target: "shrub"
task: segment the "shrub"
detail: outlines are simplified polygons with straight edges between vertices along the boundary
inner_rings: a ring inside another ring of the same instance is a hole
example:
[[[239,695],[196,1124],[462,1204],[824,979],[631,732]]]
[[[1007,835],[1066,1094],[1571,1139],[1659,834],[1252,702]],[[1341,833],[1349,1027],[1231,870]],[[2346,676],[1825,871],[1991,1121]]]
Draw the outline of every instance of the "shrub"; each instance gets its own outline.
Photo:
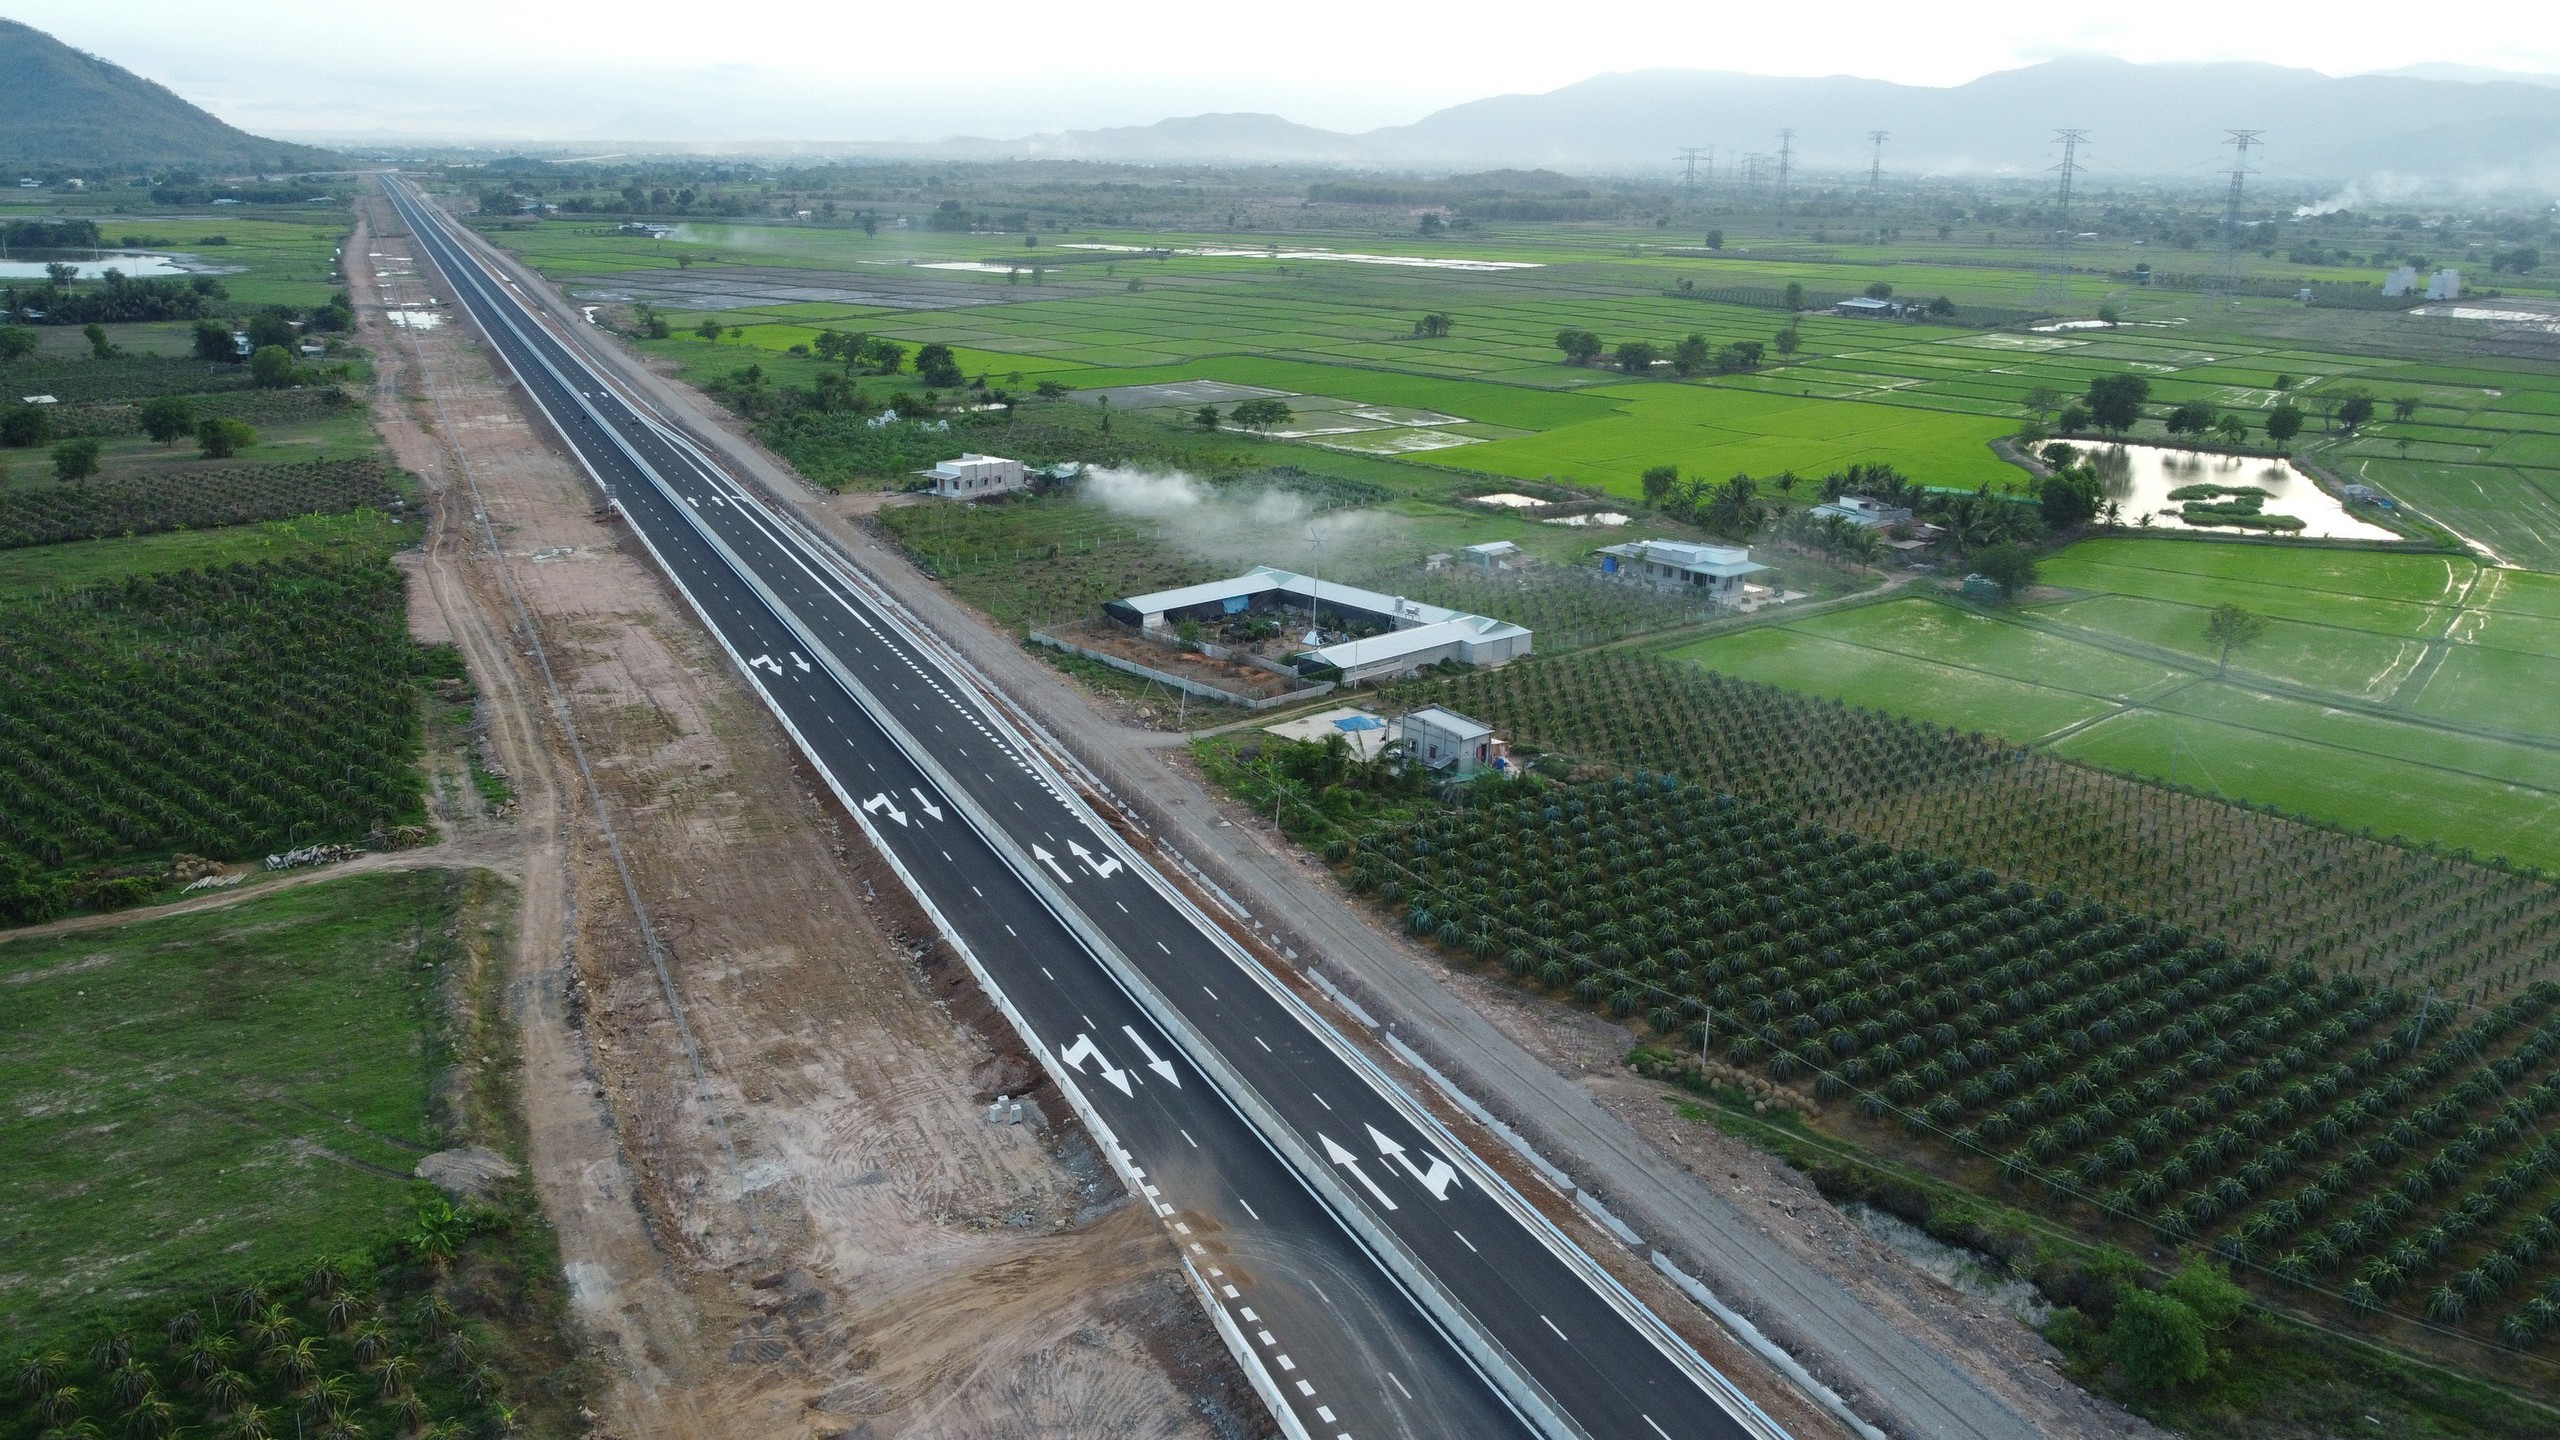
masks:
[[[257,433],[253,427],[241,421],[223,418],[207,418],[198,425],[196,433],[201,453],[207,458],[229,458],[257,443]]]

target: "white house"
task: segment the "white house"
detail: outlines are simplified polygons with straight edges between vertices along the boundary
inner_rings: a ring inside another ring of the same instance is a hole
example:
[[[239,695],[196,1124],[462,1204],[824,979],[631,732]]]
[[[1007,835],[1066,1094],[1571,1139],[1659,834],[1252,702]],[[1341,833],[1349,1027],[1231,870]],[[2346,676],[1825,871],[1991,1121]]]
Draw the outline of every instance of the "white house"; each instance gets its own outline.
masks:
[[[2387,298],[2396,298],[2404,296],[2416,285],[2417,277],[2414,267],[2404,265],[2388,273],[2383,283],[2382,294]]]
[[[1717,603],[1733,603],[1741,599],[1745,576],[1766,571],[1769,566],[1749,560],[1748,547],[1648,539],[1600,548],[1603,572],[1664,587],[1693,591]]]
[[[1025,467],[1020,461],[968,452],[955,460],[941,462],[930,469],[918,473],[933,480],[934,494],[948,498],[982,498],[1024,489],[1028,483]]]
[[[1911,520],[1914,512],[1910,508],[1891,506],[1867,496],[1843,495],[1839,499],[1813,508],[1811,514],[1818,517],[1836,517],[1867,528],[1880,529]]]
[[[2461,297],[2461,276],[2457,269],[2443,268],[2430,277],[2424,297],[2429,300],[2453,300]]]
[[[1508,769],[1507,747],[1490,726],[1436,704],[1404,715],[1397,723],[1407,758],[1435,771],[1445,771],[1462,778],[1482,769]]]

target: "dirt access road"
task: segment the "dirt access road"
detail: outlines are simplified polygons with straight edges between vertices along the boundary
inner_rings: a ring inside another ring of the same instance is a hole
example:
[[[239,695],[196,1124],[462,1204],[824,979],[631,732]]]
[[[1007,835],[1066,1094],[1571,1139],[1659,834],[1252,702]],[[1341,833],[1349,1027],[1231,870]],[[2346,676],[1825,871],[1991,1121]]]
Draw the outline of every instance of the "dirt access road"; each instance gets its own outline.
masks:
[[[559,1236],[578,1320],[603,1372],[603,1427],[623,1436],[1257,1435],[1268,1423],[1188,1294],[1171,1243],[1122,1190],[939,953],[896,885],[797,765],[786,737],[621,533],[596,514],[588,483],[524,414],[468,326],[428,307],[429,277],[389,206],[369,198],[347,254],[363,339],[381,358],[374,411],[400,462],[428,483],[432,540],[413,564],[415,625],[459,645],[481,692],[491,751],[514,780],[521,903],[513,984],[530,1170]],[[989,1100],[1033,1091],[1028,1123],[988,1124]]]

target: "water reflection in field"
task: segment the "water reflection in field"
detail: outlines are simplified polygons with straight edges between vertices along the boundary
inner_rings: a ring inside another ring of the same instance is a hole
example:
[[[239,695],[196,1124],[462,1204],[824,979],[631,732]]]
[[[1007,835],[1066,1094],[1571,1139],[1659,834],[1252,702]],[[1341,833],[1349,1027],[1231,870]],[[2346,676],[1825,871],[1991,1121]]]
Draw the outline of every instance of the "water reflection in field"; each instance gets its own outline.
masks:
[[[2180,502],[2169,499],[2170,490],[2201,484],[2254,487],[2267,493],[2263,513],[2296,517],[2305,523],[2300,531],[2272,532],[2309,538],[2400,539],[2397,533],[2363,518],[2284,460],[2205,453],[2150,445],[2129,444],[2080,447],[2096,461],[2107,498],[2120,507],[2121,523],[2139,526],[2147,515],[2153,528],[2221,533],[2271,533],[2242,527],[2191,525],[2179,515]]]

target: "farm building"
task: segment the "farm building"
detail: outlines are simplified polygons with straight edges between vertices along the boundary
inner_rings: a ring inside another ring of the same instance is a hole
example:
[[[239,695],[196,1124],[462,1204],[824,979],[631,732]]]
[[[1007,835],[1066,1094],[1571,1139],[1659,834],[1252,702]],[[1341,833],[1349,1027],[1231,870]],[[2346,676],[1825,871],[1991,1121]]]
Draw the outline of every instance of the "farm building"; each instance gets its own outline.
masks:
[[[982,498],[1024,489],[1028,483],[1027,471],[1021,461],[968,452],[955,460],[945,461],[918,473],[933,480],[934,494],[948,498]]]
[[[1436,704],[1407,714],[1395,723],[1408,760],[1462,778],[1483,769],[1508,770],[1507,747],[1490,726]]]
[[[1817,517],[1835,517],[1866,528],[1879,529],[1910,521],[1915,513],[1909,508],[1889,505],[1866,496],[1844,495],[1838,499],[1812,509],[1810,513]]]
[[[1841,300],[1833,306],[1834,313],[1844,316],[1871,318],[1904,318],[1912,308],[1901,301],[1864,296],[1853,296]]]
[[[1187,620],[1211,622],[1258,612],[1284,619],[1291,629],[1304,619],[1310,648],[1290,656],[1290,663],[1303,674],[1320,675],[1336,670],[1346,686],[1396,676],[1444,661],[1493,667],[1532,653],[1532,631],[1504,621],[1263,566],[1237,577],[1107,602],[1102,608],[1108,618],[1146,633],[1166,633]],[[1328,627],[1346,633],[1344,638],[1325,644],[1321,632]]]
[[[1731,603],[1741,598],[1746,576],[1767,571],[1769,566],[1750,560],[1748,547],[1659,540],[1646,540],[1601,547],[1602,572],[1659,586],[1701,593],[1717,603]]]

